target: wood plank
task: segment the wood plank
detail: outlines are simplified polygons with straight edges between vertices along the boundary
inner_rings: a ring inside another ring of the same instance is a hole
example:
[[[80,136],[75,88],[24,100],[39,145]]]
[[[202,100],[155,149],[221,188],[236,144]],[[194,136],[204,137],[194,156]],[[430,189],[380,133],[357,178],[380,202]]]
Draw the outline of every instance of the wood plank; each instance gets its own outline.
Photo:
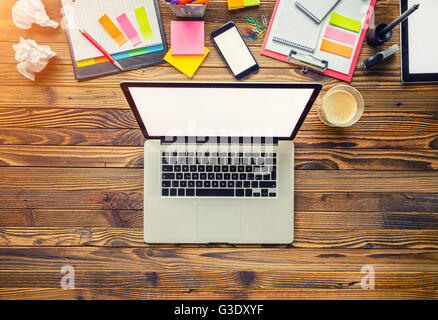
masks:
[[[57,128],[120,129],[127,129],[138,128],[138,124],[131,110],[109,109],[69,109],[65,108],[61,109],[57,108],[0,108],[0,117],[5,120],[0,123],[0,127],[6,127],[11,128],[15,127],[22,128],[30,127],[49,128]],[[301,129],[303,131],[318,131],[325,130],[343,132],[356,131],[407,131],[415,129],[416,132],[434,132],[438,131],[438,119],[437,115],[423,108],[412,111],[387,112],[367,110],[359,121],[352,127],[345,129],[332,129],[325,125],[320,119],[317,114],[316,105],[315,108],[307,117]]]
[[[332,272],[359,272],[364,265],[372,265],[377,273],[410,272],[438,272],[438,251],[428,249],[424,250],[412,249],[370,249],[366,250],[348,249],[329,249],[322,251],[318,249],[305,249],[290,247],[277,248],[279,247],[259,248],[254,246],[246,247],[206,247],[182,246],[164,247],[155,246],[147,248],[74,247],[0,247],[0,270],[7,271],[43,271],[60,273],[60,268],[67,263],[74,266],[76,271],[125,272],[144,270],[148,272],[160,272],[173,271],[184,269],[192,272],[211,271],[280,271],[301,272],[305,271]]]
[[[295,211],[294,216],[294,225],[297,230],[330,231],[349,231],[360,230],[372,232],[376,230],[383,232],[387,230],[397,230],[402,233],[406,230],[438,230],[438,213],[400,212],[317,212]],[[143,228],[143,210],[89,210],[67,209],[32,209],[28,208],[18,209],[0,209],[0,227],[45,227],[56,228],[75,227],[79,228],[106,227]],[[350,222],[346,226],[345,221]]]
[[[397,149],[401,150],[408,149],[427,149],[438,150],[438,134],[430,132],[386,132],[382,131],[376,132],[363,131],[359,132],[355,132],[353,127],[350,129],[339,130],[327,127],[324,132],[300,131],[294,141],[297,149],[302,148],[335,149]],[[0,128],[0,141],[2,145],[47,145],[70,146],[143,146],[144,140],[142,133],[139,129],[80,129],[46,128],[5,128]]]
[[[119,147],[77,146],[71,147],[49,146],[0,146],[0,167],[32,166],[37,167],[109,167],[113,168],[134,167],[143,168],[143,147]],[[309,149],[297,148],[295,152],[295,170],[414,170],[425,171],[438,169],[438,151],[410,150],[404,151],[380,149],[369,150],[357,149],[349,151],[338,149]]]
[[[84,227],[0,227],[0,246],[62,246],[131,247],[150,247],[144,242],[143,228],[97,227]],[[364,249],[375,248],[400,248],[423,249],[438,249],[438,233],[436,229],[428,230],[424,229],[418,230],[404,229],[400,230],[394,229],[370,229],[365,230],[354,228],[347,230],[340,227],[336,229],[302,229],[297,226],[294,230],[294,239],[292,246],[298,248],[360,248]]]
[[[143,170],[134,168],[48,168],[42,167],[38,168],[26,167],[0,167],[0,191],[19,191],[42,190],[49,191],[86,191],[93,190],[98,191],[115,189],[126,192],[142,190],[143,186]],[[400,171],[386,171],[310,170],[306,171],[300,170],[295,173],[295,190],[299,192],[384,192],[399,192],[436,193],[436,187],[438,183],[438,172]]]
[[[3,145],[45,145],[68,146],[76,146],[80,145],[89,146],[143,146],[145,140],[140,129],[86,129],[82,128],[78,129],[54,128],[19,128],[21,129],[6,127],[0,128],[0,143]]]
[[[12,288],[0,289],[0,299],[11,300],[40,300],[44,299],[57,300],[63,299],[82,300],[86,299],[97,300],[134,300],[138,299],[153,300],[157,299],[162,300],[170,299],[173,300],[199,300],[203,299],[226,300],[241,299],[258,300],[291,300],[296,299],[303,300],[307,299],[336,300],[342,299],[351,300],[374,300],[378,299],[389,300],[393,299],[408,300],[417,300],[436,299],[437,295],[435,291],[431,290],[418,290],[414,289],[398,290],[389,289],[375,290],[349,289],[351,290],[339,289],[297,289],[277,290],[271,291],[260,289],[247,289],[243,292],[242,290],[230,289],[219,290],[211,289],[194,289],[190,288],[181,290],[168,290],[144,288],[135,289],[125,288],[103,288],[63,290],[58,288]]]

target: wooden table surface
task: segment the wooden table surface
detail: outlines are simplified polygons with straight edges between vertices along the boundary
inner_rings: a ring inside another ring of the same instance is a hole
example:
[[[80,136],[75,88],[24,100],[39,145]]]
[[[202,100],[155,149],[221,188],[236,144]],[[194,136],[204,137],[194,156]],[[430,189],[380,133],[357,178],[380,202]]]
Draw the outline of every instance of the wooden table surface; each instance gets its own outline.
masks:
[[[348,129],[332,129],[321,123],[316,112],[319,99],[296,138],[295,209],[295,240],[292,245],[264,246],[147,245],[143,241],[143,137],[119,87],[121,80],[188,80],[170,65],[163,64],[125,73],[78,83],[74,78],[65,32],[62,28],[54,29],[35,26],[29,30],[17,29],[11,19],[11,8],[16,0],[1,0],[0,8],[0,299],[237,299],[384,299],[437,299],[438,292],[438,85],[401,85],[399,53],[372,71],[356,70],[351,84],[363,94],[366,105],[364,115],[358,123]],[[342,81],[311,72],[307,75],[297,68],[260,55],[261,41],[247,41],[262,69],[248,81],[317,81],[325,85],[322,94]],[[58,54],[33,83],[17,72],[12,46],[21,36],[49,45]],[[258,18],[263,14],[270,18],[275,0],[262,1],[261,7],[228,13],[225,0],[213,0],[207,8],[205,34],[229,20],[234,20],[244,31],[243,16],[249,14]],[[207,36],[206,45],[212,50],[192,80],[201,81],[231,81],[232,77]],[[399,9],[398,0],[377,1],[376,23],[387,22],[397,16]],[[75,289],[63,290],[60,286],[64,264],[75,267]],[[371,265],[375,272],[375,290],[362,290],[363,265]],[[59,0],[44,0],[49,16],[60,22]],[[168,41],[173,13],[160,1],[160,6]],[[365,45],[360,60],[377,51]],[[400,43],[398,27],[390,44]]]

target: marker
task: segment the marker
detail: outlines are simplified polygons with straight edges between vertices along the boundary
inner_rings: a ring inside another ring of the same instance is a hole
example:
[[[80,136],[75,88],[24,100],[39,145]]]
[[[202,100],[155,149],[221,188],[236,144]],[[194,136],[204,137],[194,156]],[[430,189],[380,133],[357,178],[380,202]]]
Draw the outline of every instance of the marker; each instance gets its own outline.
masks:
[[[367,69],[382,62],[385,59],[391,56],[400,50],[397,44],[394,45],[368,58],[364,61],[361,64],[362,69],[366,70]]]
[[[79,29],[79,30],[83,36],[93,44],[98,50],[114,64],[119,70],[124,71],[123,67],[101,46],[84,30],[83,29]]]

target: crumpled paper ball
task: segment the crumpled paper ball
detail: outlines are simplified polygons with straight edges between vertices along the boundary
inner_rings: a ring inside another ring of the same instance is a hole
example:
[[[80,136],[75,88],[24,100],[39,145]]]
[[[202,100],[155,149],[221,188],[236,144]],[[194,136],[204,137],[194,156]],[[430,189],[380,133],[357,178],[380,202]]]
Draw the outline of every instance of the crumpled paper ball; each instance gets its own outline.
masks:
[[[43,70],[46,66],[49,60],[57,54],[52,51],[50,47],[46,45],[38,45],[34,40],[28,39],[26,40],[20,37],[20,43],[13,45],[13,49],[14,49],[16,53],[14,58],[19,62],[17,66],[18,71],[30,80],[35,81],[35,73]]]
[[[50,19],[46,13],[45,8],[41,0],[18,0],[12,9],[12,14],[13,20],[16,26],[23,29],[30,29],[33,23],[39,24],[41,26],[48,26],[56,29],[60,25],[56,22]]]

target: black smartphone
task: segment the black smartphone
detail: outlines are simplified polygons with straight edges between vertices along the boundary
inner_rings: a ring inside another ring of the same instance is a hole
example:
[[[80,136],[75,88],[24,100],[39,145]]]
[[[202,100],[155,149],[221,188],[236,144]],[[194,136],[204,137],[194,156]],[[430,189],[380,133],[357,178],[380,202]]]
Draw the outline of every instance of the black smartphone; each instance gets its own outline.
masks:
[[[229,21],[217,29],[211,32],[211,38],[215,46],[221,55],[236,80],[241,80],[258,71],[260,67],[246,44],[242,36],[233,21]]]

